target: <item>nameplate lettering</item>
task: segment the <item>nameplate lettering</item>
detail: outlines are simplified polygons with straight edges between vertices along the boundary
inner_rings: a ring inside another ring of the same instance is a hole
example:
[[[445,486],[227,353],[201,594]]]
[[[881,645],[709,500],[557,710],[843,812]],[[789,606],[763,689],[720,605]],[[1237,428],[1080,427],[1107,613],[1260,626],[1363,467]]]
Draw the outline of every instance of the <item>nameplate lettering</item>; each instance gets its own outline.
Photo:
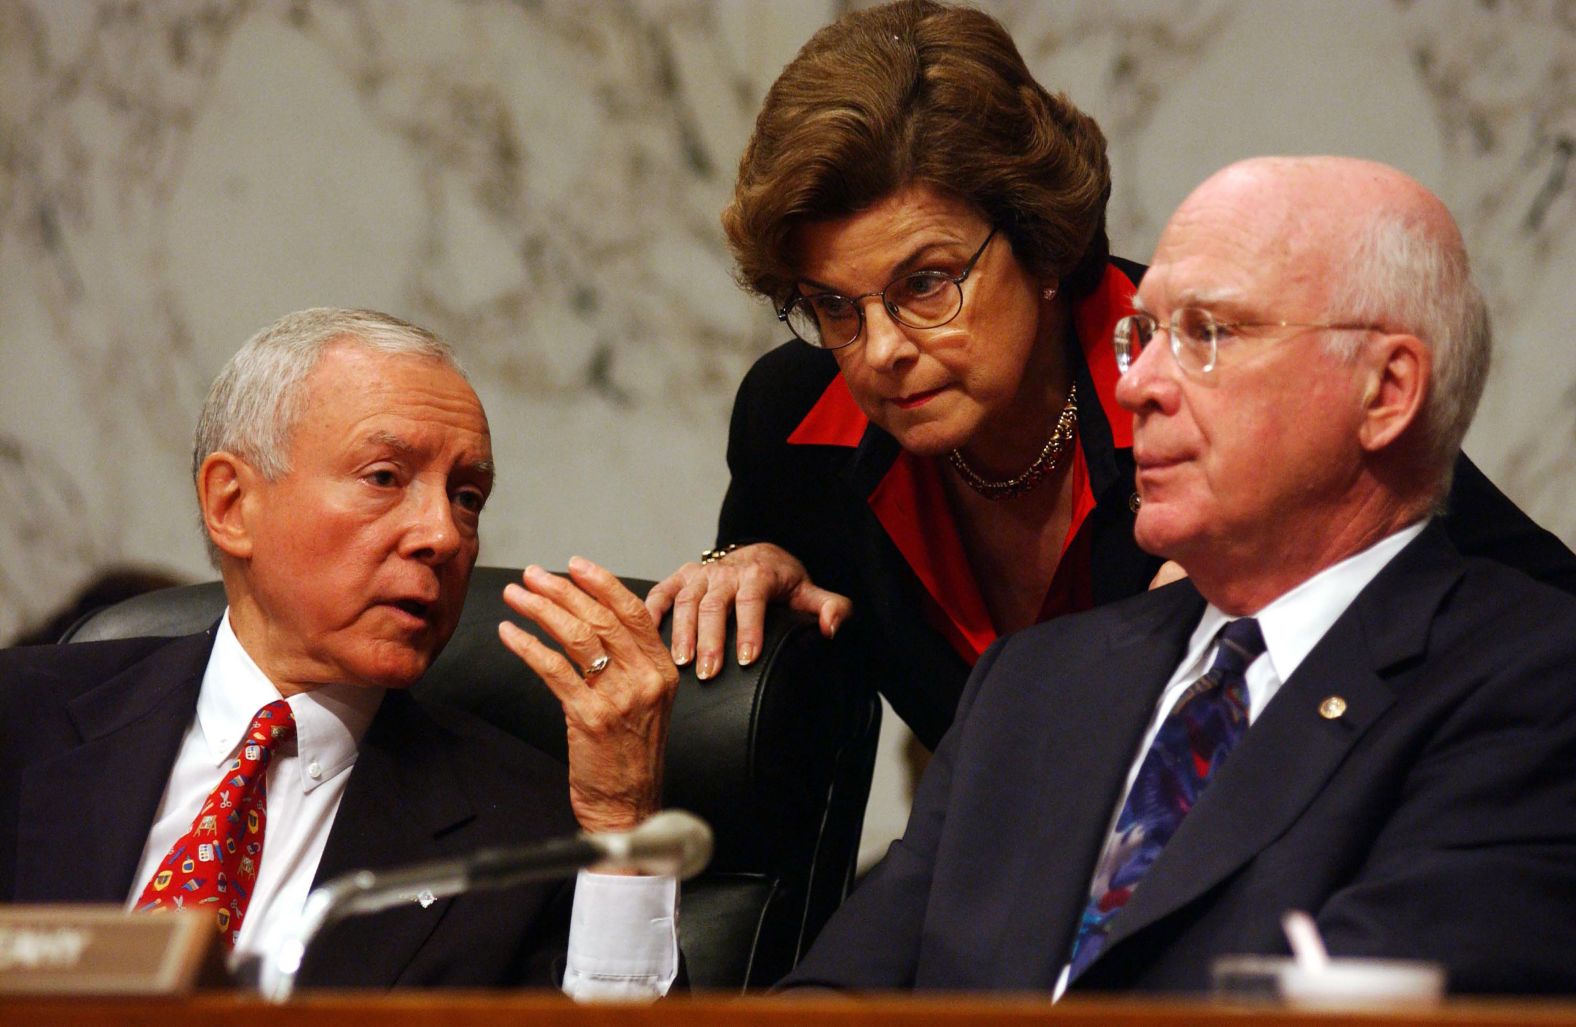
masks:
[[[129,914],[117,906],[0,906],[0,994],[123,995],[183,994],[193,989],[216,935],[211,916],[195,911],[171,911],[152,914]]]

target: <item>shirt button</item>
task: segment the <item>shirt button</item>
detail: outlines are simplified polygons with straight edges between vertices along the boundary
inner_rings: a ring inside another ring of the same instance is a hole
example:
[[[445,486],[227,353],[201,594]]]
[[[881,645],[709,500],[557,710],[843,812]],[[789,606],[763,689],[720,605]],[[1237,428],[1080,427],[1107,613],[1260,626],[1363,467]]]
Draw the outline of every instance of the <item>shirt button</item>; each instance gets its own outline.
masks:
[[[309,777],[315,780],[321,777],[322,773],[322,768],[320,763],[316,761],[312,761],[307,767],[307,773]]]

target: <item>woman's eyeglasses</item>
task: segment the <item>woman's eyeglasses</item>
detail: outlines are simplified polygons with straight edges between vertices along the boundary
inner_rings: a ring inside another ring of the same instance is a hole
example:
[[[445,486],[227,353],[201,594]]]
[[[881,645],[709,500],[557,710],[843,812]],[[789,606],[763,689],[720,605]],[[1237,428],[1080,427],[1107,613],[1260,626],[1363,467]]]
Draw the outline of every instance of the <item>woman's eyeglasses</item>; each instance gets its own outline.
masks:
[[[936,328],[951,322],[962,309],[964,298],[962,286],[996,234],[994,228],[957,276],[931,270],[916,271],[898,277],[881,290],[852,297],[830,292],[793,295],[777,313],[777,317],[788,325],[797,338],[819,348],[838,349],[851,344],[859,338],[864,328],[864,300],[879,296],[882,306],[895,321],[910,328],[925,329]]]

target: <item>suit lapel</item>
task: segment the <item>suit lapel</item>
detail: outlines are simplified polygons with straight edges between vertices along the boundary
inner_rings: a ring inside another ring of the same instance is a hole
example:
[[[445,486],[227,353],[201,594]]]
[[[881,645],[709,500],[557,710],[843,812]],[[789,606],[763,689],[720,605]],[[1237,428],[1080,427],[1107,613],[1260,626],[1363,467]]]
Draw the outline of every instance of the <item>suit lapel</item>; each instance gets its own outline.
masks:
[[[1385,672],[1423,653],[1432,616],[1460,575],[1460,563],[1436,525],[1428,529],[1375,578],[1316,645],[1267,706],[1161,854],[1121,913],[1114,918],[1104,958],[1123,940],[1205,893],[1279,838],[1317,796],[1364,733],[1396,701]],[[1320,713],[1321,702],[1335,694],[1347,704],[1342,715],[1329,719]]]
[[[190,724],[213,640],[211,631],[174,640],[102,684],[69,699],[65,707],[83,743],[25,772],[19,798],[16,900],[124,903],[182,738]]]
[[[314,881],[314,887],[357,869],[386,867],[455,855],[467,848],[460,827],[477,815],[448,754],[448,731],[431,719],[405,691],[388,692],[362,743]],[[417,901],[374,916],[350,919],[320,937],[308,953],[301,974],[303,984],[353,982],[362,986],[392,986],[453,903],[445,899],[423,907]]]
[[[1036,722],[1079,725],[1077,733],[1045,732],[1046,746],[1029,766],[1027,823],[1033,825],[1026,844],[1014,848],[1024,855],[1013,868],[1021,901],[1003,935],[992,977],[997,982],[1032,982],[1049,989],[1065,963],[1099,855],[1126,782],[1127,772],[1164,685],[1180,660],[1205,603],[1185,581],[1109,610],[1117,615],[1087,622],[1106,625],[1106,637],[1066,647],[1088,663],[1046,663],[1043,679],[1025,686],[1034,690],[1022,704]]]

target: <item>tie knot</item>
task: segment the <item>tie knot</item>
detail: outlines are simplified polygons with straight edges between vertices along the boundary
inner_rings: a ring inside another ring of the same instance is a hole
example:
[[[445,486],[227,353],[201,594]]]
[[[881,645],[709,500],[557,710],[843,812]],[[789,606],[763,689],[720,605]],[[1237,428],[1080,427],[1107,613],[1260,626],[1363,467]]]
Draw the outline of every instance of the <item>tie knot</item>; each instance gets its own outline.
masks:
[[[248,745],[256,744],[271,753],[275,745],[293,736],[295,731],[295,725],[292,710],[283,698],[269,703],[260,709],[251,721],[244,741]]]
[[[1222,629],[1219,646],[1208,676],[1217,681],[1227,674],[1240,677],[1251,663],[1265,652],[1266,644],[1256,619],[1248,617],[1231,621]]]

